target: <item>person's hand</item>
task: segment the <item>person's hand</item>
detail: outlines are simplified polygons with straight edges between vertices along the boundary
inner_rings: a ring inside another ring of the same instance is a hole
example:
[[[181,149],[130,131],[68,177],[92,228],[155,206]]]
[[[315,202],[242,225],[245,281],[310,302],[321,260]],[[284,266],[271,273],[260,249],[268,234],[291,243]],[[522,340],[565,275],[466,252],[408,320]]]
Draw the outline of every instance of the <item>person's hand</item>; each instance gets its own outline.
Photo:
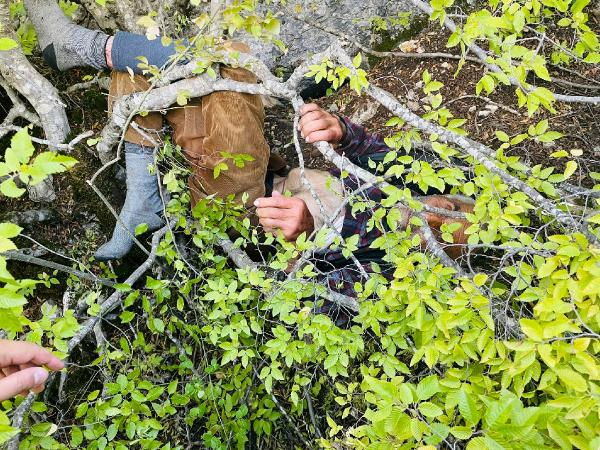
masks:
[[[275,234],[279,232],[283,234],[284,238],[288,241],[294,241],[304,232],[308,234],[312,233],[314,226],[314,220],[305,202],[301,198],[283,196],[275,190],[272,197],[266,197],[257,199],[254,204],[257,208],[256,212],[259,218],[259,221],[265,231]]]
[[[20,394],[26,395],[31,390],[38,393],[44,390],[44,384],[48,377],[48,373],[47,369],[57,371],[64,368],[64,363],[50,352],[32,343],[17,341],[0,340],[0,401],[8,399]]]
[[[344,135],[343,127],[339,119],[335,116],[327,112],[317,105],[313,103],[304,105],[301,109],[301,119],[299,125],[300,131],[302,135],[307,143],[313,143],[319,141],[324,141],[336,146],[343,139]]]

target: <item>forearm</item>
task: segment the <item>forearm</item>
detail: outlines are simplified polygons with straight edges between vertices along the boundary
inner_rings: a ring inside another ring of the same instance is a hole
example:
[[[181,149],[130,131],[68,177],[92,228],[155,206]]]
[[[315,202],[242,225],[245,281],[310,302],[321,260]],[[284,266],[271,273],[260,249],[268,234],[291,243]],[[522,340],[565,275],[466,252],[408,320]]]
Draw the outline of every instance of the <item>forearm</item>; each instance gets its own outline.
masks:
[[[382,159],[386,153],[391,150],[385,143],[383,137],[378,134],[372,133],[367,133],[364,127],[354,123],[342,116],[338,116],[344,132],[343,137],[336,149],[337,152],[347,157],[353,163],[366,168],[369,159],[378,160]]]

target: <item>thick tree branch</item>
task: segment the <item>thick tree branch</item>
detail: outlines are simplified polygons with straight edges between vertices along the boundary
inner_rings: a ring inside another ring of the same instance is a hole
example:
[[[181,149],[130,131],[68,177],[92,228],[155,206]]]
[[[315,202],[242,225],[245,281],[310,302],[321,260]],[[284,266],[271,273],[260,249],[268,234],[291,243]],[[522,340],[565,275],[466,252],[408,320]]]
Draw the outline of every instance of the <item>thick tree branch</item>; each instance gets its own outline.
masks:
[[[64,142],[70,130],[64,103],[61,100],[55,87],[35,70],[24,55],[20,47],[7,51],[0,51],[0,73],[7,83],[29,101],[39,118],[47,140],[51,142]],[[50,202],[56,199],[56,195],[52,187],[52,180],[50,176],[47,180],[29,189],[29,194],[32,200]],[[12,24],[10,20],[9,5],[8,0],[0,0],[0,27],[3,31],[4,35],[18,42],[18,38],[12,31]]]

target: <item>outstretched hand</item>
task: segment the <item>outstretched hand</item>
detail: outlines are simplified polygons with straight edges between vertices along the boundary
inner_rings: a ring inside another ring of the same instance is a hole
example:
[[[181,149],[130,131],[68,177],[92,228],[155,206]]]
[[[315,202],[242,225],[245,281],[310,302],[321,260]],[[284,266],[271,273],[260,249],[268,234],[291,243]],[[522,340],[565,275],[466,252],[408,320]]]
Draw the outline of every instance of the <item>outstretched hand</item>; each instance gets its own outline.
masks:
[[[272,197],[265,197],[257,199],[254,204],[257,208],[256,212],[259,218],[259,221],[265,231],[270,232],[274,234],[281,233],[287,241],[294,241],[304,232],[310,234],[314,229],[314,220],[306,204],[302,199],[295,197],[286,197],[282,195],[277,191],[273,191]]]
[[[32,343],[18,341],[0,340],[0,402],[20,394],[24,395],[31,390],[37,393],[43,391],[45,382],[48,377],[48,370],[58,371],[64,368],[64,363],[50,352]]]
[[[302,135],[307,143],[312,143],[320,141],[324,141],[336,146],[344,138],[344,132],[342,124],[338,118],[324,110],[315,103],[303,105],[300,111],[301,117],[299,125],[300,131]]]

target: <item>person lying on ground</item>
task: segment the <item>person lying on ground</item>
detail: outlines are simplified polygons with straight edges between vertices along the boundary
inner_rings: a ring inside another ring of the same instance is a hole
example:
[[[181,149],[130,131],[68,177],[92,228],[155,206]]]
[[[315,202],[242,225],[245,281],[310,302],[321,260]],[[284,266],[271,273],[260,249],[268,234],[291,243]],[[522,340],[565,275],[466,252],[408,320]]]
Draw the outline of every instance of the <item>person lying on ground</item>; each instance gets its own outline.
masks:
[[[264,181],[268,165],[281,168],[286,165],[276,158],[269,161],[270,151],[264,136],[264,109],[260,96],[233,92],[216,92],[201,98],[190,99],[186,106],[169,108],[164,117],[173,130],[173,142],[182,148],[192,170],[189,184],[193,205],[209,194],[223,199],[233,195],[240,204],[244,193],[248,196],[246,205],[251,205],[255,199],[264,196]],[[118,97],[149,89],[150,85],[140,65],[140,57],[144,57],[149,65],[161,68],[171,62],[176,54],[175,43],[165,47],[160,38],[148,40],[146,36],[124,32],[109,36],[100,31],[87,29],[73,23],[63,12],[55,0],[24,0],[28,14],[37,32],[39,45],[46,63],[56,70],[63,71],[80,66],[112,70],[112,76],[109,94],[109,112]],[[154,164],[154,143],[162,141],[163,113],[155,111],[136,118],[124,135],[124,143],[127,178],[127,195],[111,239],[95,253],[96,260],[103,261],[122,258],[132,249],[134,231],[138,225],[146,223],[150,232],[164,225],[162,213],[164,207],[157,177],[148,171],[148,166]],[[249,70],[221,66],[221,74],[224,78],[256,84],[256,77]],[[225,157],[223,153],[248,155],[252,158],[240,168]],[[229,50],[245,52],[249,49],[243,43],[227,42],[223,45]],[[215,178],[213,174],[214,168],[222,163],[227,164],[228,169]]]
[[[373,206],[354,215],[348,205],[340,207],[344,199],[361,187],[361,182],[352,176],[342,178],[340,170],[336,168],[329,171],[304,169],[305,176],[320,200],[322,209],[301,179],[300,168],[291,171],[286,177],[274,176],[267,189],[272,195],[255,200],[256,211],[261,225],[267,232],[281,233],[286,240],[294,241],[303,233],[309,235],[327,225],[332,229],[325,241],[325,246],[312,261],[323,275],[319,279],[332,290],[355,298],[354,283],[366,281],[354,262],[344,256],[341,247],[327,249],[337,236],[347,239],[358,234],[357,249],[353,253],[367,274],[375,272],[374,264],[383,269],[383,274],[389,277],[393,270],[384,259],[385,252],[372,248],[371,244],[388,230],[384,219],[379,227],[368,224],[384,199],[384,194],[378,187],[368,187],[361,192],[360,197],[365,201],[370,201]],[[367,133],[364,128],[351,122],[347,119],[330,114],[315,104],[307,104],[301,111],[300,131],[307,143],[326,141],[333,145],[337,152],[344,155],[353,163],[368,171],[368,161],[383,161],[390,149],[379,135]],[[466,242],[465,230],[470,224],[465,220],[451,219],[441,215],[428,213],[423,215],[448,255],[455,259],[462,255]],[[466,197],[450,195],[433,195],[423,197],[422,201],[430,206],[459,212],[472,212],[474,201]],[[448,244],[439,239],[442,224],[460,223],[460,227],[453,234],[453,244]],[[406,228],[412,213],[409,208],[398,206],[401,212],[400,230]],[[283,196],[286,191],[292,196]]]
[[[367,225],[371,211],[352,216],[345,207],[336,216],[326,220],[320,214],[318,206],[302,182],[299,169],[293,170],[285,177],[273,175],[286,164],[274,157],[276,164],[271,164],[269,149],[263,134],[264,112],[260,97],[232,92],[219,92],[189,102],[186,107],[170,109],[166,116],[174,131],[174,142],[181,146],[193,168],[190,187],[194,203],[204,196],[212,194],[223,197],[233,193],[239,201],[244,193],[248,193],[248,204],[258,199],[258,214],[266,231],[278,229],[290,240],[311,228],[320,228],[326,221],[346,237],[356,234],[360,236],[357,257],[367,268],[381,259],[381,253],[370,248],[371,243],[381,234],[377,228],[370,230]],[[44,58],[54,69],[65,70],[78,65],[113,70],[109,104],[119,96],[147,89],[149,85],[139,66],[138,56],[144,56],[148,65],[164,67],[176,53],[174,45],[164,47],[160,39],[148,40],[145,36],[122,32],[111,37],[99,31],[90,30],[72,23],[53,0],[25,0],[30,17],[37,31]],[[132,247],[132,233],[139,224],[148,223],[150,231],[161,226],[162,203],[156,176],[149,173],[146,167],[154,162],[152,144],[146,136],[161,137],[162,115],[157,111],[134,120],[146,133],[142,134],[130,126],[125,135],[127,178],[127,196],[120,217],[125,229],[118,222],[111,240],[95,254],[99,261],[123,257]],[[382,141],[347,122],[342,121],[310,105],[303,112],[302,124],[304,136],[310,143],[323,138],[334,144],[357,164],[365,167],[369,158],[378,159],[390,150]],[[350,177],[329,186],[329,172],[306,170],[306,175],[329,214],[339,207],[342,190],[358,187],[357,181]],[[355,275],[340,251],[326,251],[321,258],[330,269],[330,284],[338,286],[354,284]],[[215,179],[212,171],[216,165],[226,161],[221,152],[249,154],[254,159],[242,168],[232,167]],[[256,82],[255,76],[246,70],[222,67],[221,75],[239,81]],[[447,209],[468,209],[468,204],[449,197],[435,197],[427,200]],[[362,194],[379,205],[383,196],[378,188],[370,188]],[[277,194],[289,190],[294,194],[290,199]],[[244,51],[244,45],[232,43],[230,48]],[[126,70],[131,70],[137,75],[132,79]],[[335,133],[328,137],[321,132]],[[268,165],[275,170],[267,173]],[[353,290],[341,287],[342,292]],[[440,222],[441,218],[429,217]]]
[[[57,371],[64,369],[64,363],[50,352],[34,344],[20,341],[0,340],[0,401],[6,400],[18,395],[26,395],[30,390],[37,393],[41,392],[48,377],[48,370]]]

